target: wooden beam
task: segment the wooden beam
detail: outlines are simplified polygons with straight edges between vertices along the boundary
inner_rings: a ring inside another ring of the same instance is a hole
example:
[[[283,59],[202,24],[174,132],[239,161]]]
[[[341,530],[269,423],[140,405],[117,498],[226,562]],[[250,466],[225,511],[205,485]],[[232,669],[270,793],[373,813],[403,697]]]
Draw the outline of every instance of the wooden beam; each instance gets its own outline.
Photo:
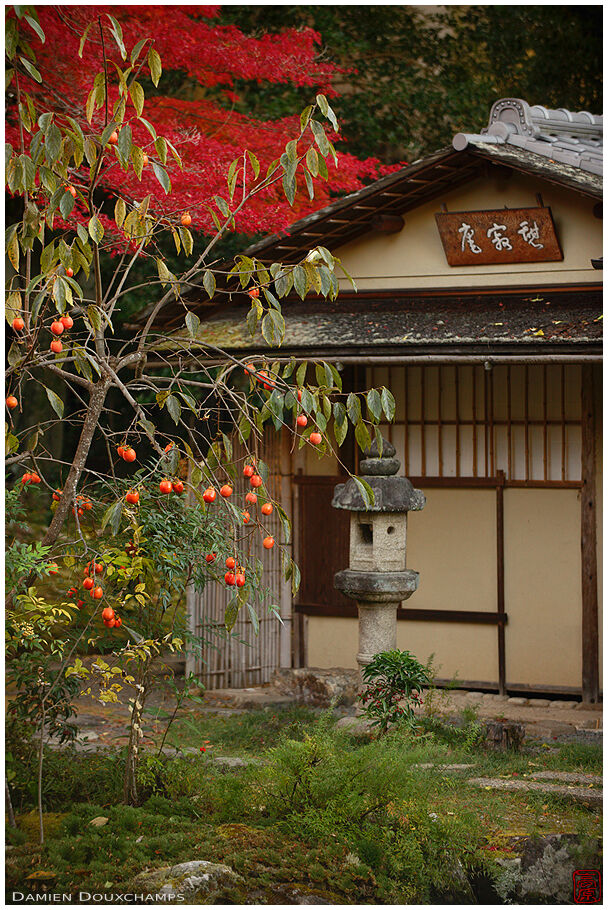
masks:
[[[582,691],[583,701],[595,703],[599,700],[598,616],[596,506],[595,463],[595,433],[593,368],[586,364],[582,369],[581,403],[582,409],[582,459],[581,520],[582,594]]]
[[[571,696],[573,701],[580,693],[580,687],[567,687],[538,684],[539,685],[510,684],[508,688],[508,694],[536,695],[538,696],[553,695],[561,697]],[[457,691],[463,690],[488,692],[497,690],[497,683],[492,681],[466,680],[458,679],[456,687],[453,679],[445,678],[435,678],[434,683],[438,686],[444,686]],[[530,701],[530,705],[535,706],[533,697]]]
[[[492,611],[418,609],[398,608],[397,613],[397,620],[467,623],[491,625],[507,624],[509,616],[505,613],[500,614]],[[359,615],[355,604],[345,606],[339,605],[328,606],[317,604],[301,604],[295,606],[296,612],[309,616],[355,618]]]
[[[440,610],[399,608],[397,614],[397,618],[402,620],[448,622],[482,624],[502,626],[508,622],[508,617],[506,613],[499,614],[487,611],[457,610]]]
[[[371,221],[371,226],[373,230],[387,234],[397,233],[403,229],[405,223],[403,217],[399,215],[384,214],[380,214],[373,217]]]
[[[500,469],[497,473],[497,480],[496,493],[497,497],[496,510],[497,573],[497,615],[505,618],[505,574],[504,551],[504,494],[505,472]],[[499,694],[506,695],[506,662],[505,639],[505,622],[500,620],[497,627],[498,637],[498,670]]]

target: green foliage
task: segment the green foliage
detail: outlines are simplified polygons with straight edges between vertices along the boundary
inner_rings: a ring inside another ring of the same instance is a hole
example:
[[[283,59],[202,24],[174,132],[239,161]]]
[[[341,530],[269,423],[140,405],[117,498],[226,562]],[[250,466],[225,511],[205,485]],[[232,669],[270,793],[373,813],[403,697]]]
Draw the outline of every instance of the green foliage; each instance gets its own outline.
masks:
[[[15,541],[5,549],[5,577],[8,590],[14,589],[19,590],[20,584],[33,572],[37,575],[43,574],[47,564],[47,558],[51,548],[43,545],[38,541],[27,544],[19,541]]]
[[[293,705],[278,708],[253,708],[246,711],[226,716],[207,713],[202,717],[185,716],[176,722],[169,740],[170,744],[181,748],[194,746],[198,747],[208,741],[210,754],[220,753],[250,755],[258,758],[283,734],[297,741],[313,730],[318,717],[318,711],[304,706]]]
[[[103,805],[75,805],[63,823],[63,836],[51,841],[48,848],[48,860],[67,877],[74,867],[86,869],[87,875],[92,877],[103,887],[105,881],[123,877],[125,872],[133,875],[144,867],[158,861],[159,857],[176,863],[182,857],[186,841],[184,834],[192,835],[192,815],[184,815],[183,803],[174,814],[159,813],[157,805],[152,807],[152,811],[138,810],[125,806],[111,806]],[[90,825],[90,821],[97,816],[104,816],[109,819],[107,824],[99,828]],[[105,869],[105,879],[99,874]]]
[[[148,810],[167,815],[177,814],[190,818],[213,818],[216,823],[247,817],[251,814],[251,807],[246,804],[250,793],[249,784],[256,776],[255,768],[236,775],[223,773],[221,769],[212,765],[206,752],[185,759],[145,754],[138,766],[138,784],[144,807]]]
[[[137,782],[140,789],[140,793],[147,792],[154,796],[165,792],[166,784],[166,760],[156,755],[145,754],[138,764],[137,771]]]
[[[547,797],[466,787],[460,777],[440,772],[444,763],[475,759],[476,773],[521,774],[532,767],[601,768],[601,748],[574,744],[530,748],[526,754],[495,753],[446,741],[440,730],[419,735],[400,723],[382,737],[362,740],[335,728],[332,712],[325,712],[317,722],[311,709],[291,708],[200,718],[200,728],[190,731],[190,746],[208,737],[214,741],[206,753],[162,758],[144,750],[139,772],[142,804],[138,809],[120,805],[122,753],[80,753],[70,747],[45,751],[45,805],[55,813],[44,820],[48,835],[43,849],[34,845],[38,819],[21,813],[35,803],[36,767],[34,749],[25,750],[12,787],[22,833],[11,841],[20,845],[8,856],[8,885],[15,887],[31,871],[33,851],[39,864],[57,876],[55,886],[62,891],[128,891],[142,869],[200,858],[228,864],[243,877],[240,890],[218,892],[216,901],[226,904],[247,904],[256,893],[256,901],[276,902],[276,884],[284,881],[334,904],[409,904],[478,903],[482,898],[474,890],[479,874],[491,880],[499,868],[493,864],[501,831],[576,830],[585,836],[599,834],[602,820],[582,807],[553,802]],[[228,772],[210,758],[216,746],[253,749],[262,763]],[[101,828],[89,824],[98,815],[109,819]]]
[[[74,738],[77,729],[71,720],[75,713],[74,698],[79,687],[76,681],[65,679],[60,665],[67,648],[67,630],[72,618],[68,610],[48,603],[31,591],[16,598],[16,609],[7,610],[5,630],[6,656],[6,681],[16,694],[7,705],[7,715],[13,722],[11,729],[16,733],[14,745],[18,747],[18,738],[22,737],[26,740],[41,732],[47,732],[64,742]]]
[[[75,803],[87,802],[95,805],[120,802],[122,796],[123,756],[118,752],[79,752],[69,744],[60,750],[44,747],[43,802],[48,810],[64,810]],[[16,812],[22,812],[37,804],[37,743],[23,741],[21,728],[13,728],[9,725],[11,757],[15,760],[8,765],[13,771],[10,781],[12,799]]]
[[[251,801],[261,802],[263,812],[276,823],[283,821],[286,829],[298,830],[305,839],[342,842],[355,854],[360,867],[370,867],[391,893],[396,903],[427,902],[437,893],[468,893],[459,869],[482,869],[486,864],[481,848],[481,830],[479,818],[464,808],[457,818],[435,813],[438,788],[450,785],[415,770],[406,755],[413,743],[406,729],[402,728],[384,737],[353,748],[347,735],[332,728],[332,717],[326,713],[313,733],[300,740],[285,738],[270,753],[270,765],[260,771]]]
[[[413,706],[420,701],[422,688],[430,684],[428,670],[407,651],[394,650],[377,654],[364,669],[362,675],[367,687],[358,696],[364,715],[370,719],[373,725],[378,726],[383,733],[390,725],[402,720],[412,727],[416,725],[416,717]]]
[[[48,555],[51,548],[42,546],[39,541],[28,543],[22,542],[15,537],[11,542],[7,542],[5,549],[5,583],[8,590],[14,587],[19,590],[19,583],[32,572],[39,576],[48,573]],[[5,489],[5,521],[7,529],[15,533],[29,530],[28,524],[22,520],[26,516],[26,511],[18,489]]]
[[[603,758],[601,746],[579,743],[566,743],[559,745],[556,751],[546,757],[546,763],[550,768],[567,770],[574,769],[591,773],[601,774],[603,770]]]

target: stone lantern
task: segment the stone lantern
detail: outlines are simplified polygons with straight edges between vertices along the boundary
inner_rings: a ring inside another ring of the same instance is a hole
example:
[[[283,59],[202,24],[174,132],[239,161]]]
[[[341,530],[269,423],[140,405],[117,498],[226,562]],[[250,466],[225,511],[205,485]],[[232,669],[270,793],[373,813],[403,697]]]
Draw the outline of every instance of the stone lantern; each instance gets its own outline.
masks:
[[[361,671],[377,653],[396,648],[396,617],[399,604],[410,597],[418,586],[419,576],[417,572],[406,567],[407,527],[407,512],[424,508],[426,496],[419,490],[415,490],[408,478],[395,476],[401,465],[396,457],[394,446],[384,440],[381,457],[376,442],[365,453],[365,458],[360,464],[360,473],[374,491],[375,501],[371,507],[366,508],[361,492],[352,478],[335,487],[332,507],[350,511],[350,566],[335,574],[334,583],[337,589],[357,602],[359,617],[359,648],[357,659]]]

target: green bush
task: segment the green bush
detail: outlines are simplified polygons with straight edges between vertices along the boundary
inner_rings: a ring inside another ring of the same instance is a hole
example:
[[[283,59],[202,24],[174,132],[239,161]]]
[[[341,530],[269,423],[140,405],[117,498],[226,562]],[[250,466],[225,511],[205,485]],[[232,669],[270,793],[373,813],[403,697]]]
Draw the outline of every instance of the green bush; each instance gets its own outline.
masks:
[[[362,671],[365,688],[357,697],[361,705],[362,713],[371,721],[372,725],[379,726],[382,732],[386,732],[389,726],[401,721],[408,723],[413,729],[416,725],[416,716],[413,708],[420,703],[422,689],[430,684],[429,672],[410,652],[395,649],[376,654]]]
[[[44,753],[45,773],[43,779],[43,804],[45,811],[62,810],[76,802],[107,803],[114,804],[122,799],[123,779],[123,760],[120,753],[103,752],[81,753],[70,747],[58,750],[45,747]],[[37,805],[37,746],[32,743],[29,748],[20,752],[20,761],[13,764],[14,774],[11,780],[11,797],[16,812],[22,812]]]
[[[281,708],[269,707],[249,709],[245,712],[231,715],[207,714],[202,718],[191,718],[186,715],[178,719],[172,728],[168,743],[172,745],[187,746],[199,746],[206,742],[211,742],[210,751],[222,750],[234,755],[235,751],[259,755],[270,745],[274,744],[282,732],[287,730],[293,739],[300,739],[307,730],[312,732],[318,719],[320,710],[300,705],[290,705]]]
[[[397,902],[424,902],[441,893],[470,896],[466,870],[484,870],[488,862],[480,848],[483,836],[479,817],[465,809],[457,816],[440,817],[434,809],[443,791],[457,786],[456,782],[414,767],[422,756],[428,762],[429,746],[420,747],[407,724],[399,724],[384,737],[353,748],[346,735],[332,728],[331,719],[326,714],[313,734],[306,734],[301,742],[285,736],[270,753],[270,764],[261,770],[252,785],[252,805],[257,805],[270,822],[300,832],[305,839],[342,843],[383,882],[387,898]],[[436,753],[445,759],[445,749]]]
[[[475,709],[467,706],[462,712],[462,723],[458,725],[444,721],[433,715],[422,715],[419,720],[420,728],[438,743],[442,743],[459,749],[468,754],[482,747],[485,736],[484,727],[477,718],[477,713]]]

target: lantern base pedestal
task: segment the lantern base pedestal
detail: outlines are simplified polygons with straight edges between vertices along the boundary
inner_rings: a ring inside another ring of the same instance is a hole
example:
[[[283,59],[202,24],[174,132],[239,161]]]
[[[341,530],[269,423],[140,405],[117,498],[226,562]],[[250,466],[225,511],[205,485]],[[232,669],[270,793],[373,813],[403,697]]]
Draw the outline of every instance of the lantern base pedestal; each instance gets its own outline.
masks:
[[[417,590],[419,579],[418,572],[408,569],[400,571],[381,572],[347,568],[336,573],[334,577],[334,586],[348,597],[355,600],[359,603],[398,603],[409,598]]]
[[[365,602],[357,602],[359,618],[359,649],[356,657],[359,669],[359,692],[365,687],[363,671],[377,653],[396,649],[396,614],[400,602]],[[356,717],[363,713],[360,704],[357,702]]]
[[[334,582],[337,589],[357,602],[359,618],[359,645],[357,657],[360,673],[360,685],[363,686],[362,671],[377,653],[396,649],[396,631],[397,609],[402,601],[407,600],[418,587],[419,574],[411,569],[397,572],[371,572],[349,569],[345,569],[336,573]]]
[[[357,655],[357,660],[361,673],[377,653],[396,649],[396,615],[399,602],[358,602],[359,620],[359,649]]]

